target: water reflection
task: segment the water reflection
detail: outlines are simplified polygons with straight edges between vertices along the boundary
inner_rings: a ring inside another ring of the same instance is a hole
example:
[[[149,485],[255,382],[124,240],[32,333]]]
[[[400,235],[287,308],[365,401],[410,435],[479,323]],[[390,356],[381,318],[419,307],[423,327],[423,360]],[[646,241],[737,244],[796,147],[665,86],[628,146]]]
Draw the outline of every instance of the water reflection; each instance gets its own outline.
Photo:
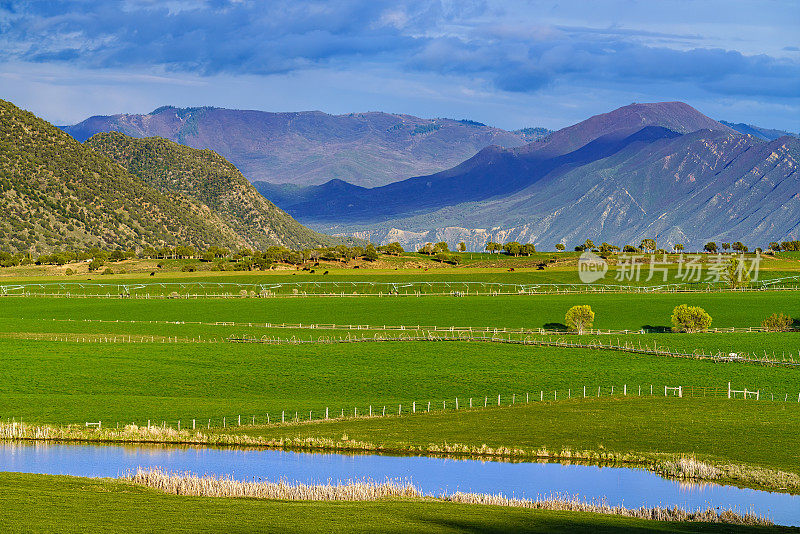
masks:
[[[800,526],[800,496],[738,488],[711,483],[691,483],[666,480],[653,473],[639,469],[568,463],[505,462],[465,459],[377,455],[368,454],[356,455],[269,450],[223,448],[125,445],[53,444],[39,443],[0,443],[0,470],[37,473],[103,477],[115,477],[137,468],[159,467],[167,471],[190,472],[200,475],[226,475],[239,480],[261,480],[316,483],[371,479],[380,482],[389,479],[411,482],[426,494],[457,491],[498,494],[512,497],[533,499],[556,496],[572,496],[635,508],[641,506],[679,506],[689,510],[708,507],[732,508],[739,511],[752,511],[785,525]]]

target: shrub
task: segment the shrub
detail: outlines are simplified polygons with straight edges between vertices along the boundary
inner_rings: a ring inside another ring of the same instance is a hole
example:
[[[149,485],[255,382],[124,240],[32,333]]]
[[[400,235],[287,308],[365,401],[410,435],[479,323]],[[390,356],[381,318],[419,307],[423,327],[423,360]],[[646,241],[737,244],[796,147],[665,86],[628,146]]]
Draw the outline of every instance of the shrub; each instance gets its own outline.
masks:
[[[193,272],[195,271],[195,267],[191,265],[183,265],[181,268],[181,272]]]
[[[103,272],[102,274],[105,275],[109,275],[113,274],[113,272],[111,268],[106,268]]]
[[[773,332],[782,332],[790,330],[792,328],[794,321],[790,316],[780,313],[773,313],[762,322],[762,326],[765,330]]]
[[[748,285],[750,281],[750,274],[743,261],[734,257],[729,260],[725,267],[722,278],[727,282],[730,288],[734,289]]]
[[[570,330],[577,331],[578,334],[582,334],[586,329],[591,329],[595,315],[590,306],[588,305],[577,305],[568,310],[565,316],[565,323]]]
[[[95,258],[90,262],[89,267],[89,271],[95,271],[102,267],[104,263],[104,261],[98,258]]]
[[[674,308],[671,320],[673,325],[672,330],[676,332],[698,332],[708,329],[712,321],[711,317],[703,308],[695,306],[690,306],[683,304]]]
[[[67,268],[65,271],[65,275],[67,276],[71,276],[71,275],[75,274],[75,271],[71,268]]]

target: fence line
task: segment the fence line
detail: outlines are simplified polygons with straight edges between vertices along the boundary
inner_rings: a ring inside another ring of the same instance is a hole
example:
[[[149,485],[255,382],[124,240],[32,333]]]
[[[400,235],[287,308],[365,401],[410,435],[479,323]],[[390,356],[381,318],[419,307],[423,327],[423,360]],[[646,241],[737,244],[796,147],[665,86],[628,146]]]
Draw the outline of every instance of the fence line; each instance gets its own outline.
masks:
[[[540,389],[538,397],[530,392],[498,394],[496,404],[493,395],[483,395],[484,401],[481,406],[480,396],[452,397],[438,401],[426,401],[412,400],[406,403],[400,402],[394,411],[395,404],[368,404],[338,409],[327,406],[316,409],[300,409],[265,412],[260,415],[248,414],[243,419],[241,414],[201,419],[196,417],[176,420],[164,420],[154,424],[152,419],[142,420],[140,424],[135,421],[127,423],[151,429],[166,429],[189,430],[189,421],[193,430],[266,426],[277,426],[329,421],[393,417],[422,414],[455,412],[549,402],[615,397],[644,397],[661,398],[661,386],[654,388],[654,384],[648,384],[649,388],[637,384],[638,389],[628,388],[628,384],[623,384],[621,389],[614,386],[599,386],[595,395],[593,388],[584,386],[575,390],[574,396],[571,388],[547,390]],[[776,400],[774,392],[768,398],[757,390],[732,390],[729,382],[728,387],[668,385],[663,385],[664,397],[690,398],[711,397],[742,401],[747,400],[763,402]],[[102,420],[84,422],[84,427],[103,428]],[[796,402],[785,392],[784,399],[776,398],[780,402]],[[747,393],[739,398],[734,395],[743,391]],[[800,392],[796,401],[800,405]],[[229,416],[235,424],[228,423]],[[121,423],[116,423],[117,429]]]
[[[606,350],[666,357],[706,360],[722,363],[745,363],[770,366],[800,367],[800,362],[795,360],[792,354],[782,356],[780,360],[775,355],[771,358],[765,353],[764,357],[741,353],[726,353],[720,352],[707,354],[703,351],[679,352],[659,347],[654,341],[652,346],[617,341],[617,345],[610,341],[606,344],[599,340],[592,340],[588,342],[532,338],[512,338],[512,333],[506,333],[507,338],[498,333],[487,337],[488,332],[440,332],[424,332],[420,335],[399,334],[395,336],[383,335],[376,333],[372,336],[353,336],[349,333],[345,337],[319,336],[315,339],[311,336],[306,340],[293,335],[289,338],[233,336],[226,338],[216,338],[140,335],[74,334],[50,333],[28,333],[22,334],[0,333],[0,337],[9,337],[39,341],[94,343],[246,343],[274,345],[284,345],[401,342],[471,342],[494,343],[530,346],[543,346],[574,349]]]
[[[41,321],[104,323],[181,325],[239,327],[277,329],[308,330],[355,330],[378,331],[419,331],[448,332],[491,333],[496,334],[515,333],[531,335],[577,335],[577,332],[569,332],[561,330],[550,330],[542,328],[521,328],[489,326],[449,326],[427,325],[386,325],[319,323],[287,323],[214,321],[210,322],[196,321],[135,320],[85,319],[54,319],[37,319]],[[587,329],[582,331],[582,335],[629,335],[661,333],[652,329]],[[711,328],[699,333],[753,333],[770,331],[761,326],[743,327]]]
[[[46,282],[15,284],[0,284],[0,296],[84,298],[232,298],[255,297],[263,298],[320,296],[337,297],[370,296],[448,296],[461,297],[477,295],[491,296],[508,295],[621,293],[668,293],[737,292],[795,290],[800,289],[800,275],[756,281],[751,288],[728,288],[724,282],[675,283],[647,286],[611,284],[553,283],[515,283],[464,281],[408,281],[386,282],[362,281],[312,281],[247,283],[225,282],[190,282],[101,283],[67,282]]]

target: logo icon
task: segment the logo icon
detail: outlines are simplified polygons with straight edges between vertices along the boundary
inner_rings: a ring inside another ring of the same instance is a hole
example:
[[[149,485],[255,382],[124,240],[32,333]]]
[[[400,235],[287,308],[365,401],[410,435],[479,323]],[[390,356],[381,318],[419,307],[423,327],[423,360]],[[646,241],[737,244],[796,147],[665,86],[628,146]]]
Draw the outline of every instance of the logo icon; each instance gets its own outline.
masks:
[[[595,254],[590,251],[584,251],[580,256],[578,260],[578,272],[579,278],[584,284],[589,284],[601,279],[605,276],[608,270],[608,264],[606,260]]]

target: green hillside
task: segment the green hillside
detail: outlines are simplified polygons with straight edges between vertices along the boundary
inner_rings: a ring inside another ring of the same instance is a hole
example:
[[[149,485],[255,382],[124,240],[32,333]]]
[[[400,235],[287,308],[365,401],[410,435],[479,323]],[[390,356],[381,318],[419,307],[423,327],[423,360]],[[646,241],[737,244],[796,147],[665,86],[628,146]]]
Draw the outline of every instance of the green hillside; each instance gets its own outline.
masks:
[[[332,243],[332,238],[318,234],[304,227],[256,191],[235,166],[213,151],[193,149],[162,138],[133,138],[117,132],[97,134],[87,141],[86,145],[112,159],[137,178],[166,194],[178,194],[199,206],[206,206],[212,210],[211,217],[245,239],[250,247],[263,249],[275,243],[291,247],[305,247]]]
[[[265,244],[322,244],[325,238],[306,229],[275,208],[279,215],[268,218],[264,212],[254,213],[236,225],[227,215],[234,210],[226,210],[226,218],[194,197],[183,197],[179,188],[154,188],[99,152],[81,144],[54,126],[6,101],[0,100],[0,244],[0,249],[36,253],[46,252],[57,248],[97,246],[103,248],[176,245],[239,247]],[[268,234],[265,229],[271,220],[277,225]],[[207,198],[212,192],[207,189],[197,195]],[[235,196],[228,192],[228,202],[234,202]],[[267,234],[256,239],[259,229]]]

